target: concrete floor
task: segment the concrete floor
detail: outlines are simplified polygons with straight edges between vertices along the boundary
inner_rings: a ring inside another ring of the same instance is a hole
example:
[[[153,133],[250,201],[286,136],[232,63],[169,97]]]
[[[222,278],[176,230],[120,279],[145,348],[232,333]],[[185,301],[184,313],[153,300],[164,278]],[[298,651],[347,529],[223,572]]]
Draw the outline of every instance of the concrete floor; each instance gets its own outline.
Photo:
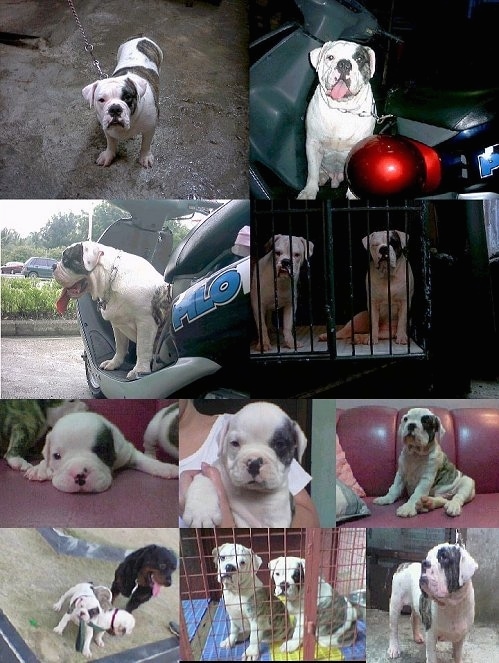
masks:
[[[498,629],[476,623],[466,640],[463,651],[463,663],[486,663],[498,660],[499,642],[499,633]],[[388,624],[388,612],[372,609],[367,611],[367,654],[366,663],[385,663],[390,660],[387,655],[389,629]],[[413,641],[409,615],[402,615],[399,622],[399,637],[402,651],[401,657],[395,661],[402,663],[424,663],[426,659],[424,645],[418,645]],[[437,647],[437,653],[438,663],[453,663],[451,643],[440,642]]]
[[[160,77],[160,117],[153,143],[155,166],[146,171],[137,161],[141,137],[122,143],[116,161],[107,169],[94,163],[106,140],[93,112],[82,98],[81,89],[98,77],[68,4],[59,0],[17,0],[0,5],[1,31],[39,37],[35,40],[22,40],[15,45],[0,44],[2,135],[0,139],[0,198],[23,198],[247,198],[248,84],[247,2],[224,0],[217,6],[205,0],[195,0],[192,7],[187,7],[185,0],[141,0],[125,4],[120,0],[75,0],[74,4],[103,70],[109,74],[114,70],[117,48],[125,39],[141,33],[156,40],[165,54]]]

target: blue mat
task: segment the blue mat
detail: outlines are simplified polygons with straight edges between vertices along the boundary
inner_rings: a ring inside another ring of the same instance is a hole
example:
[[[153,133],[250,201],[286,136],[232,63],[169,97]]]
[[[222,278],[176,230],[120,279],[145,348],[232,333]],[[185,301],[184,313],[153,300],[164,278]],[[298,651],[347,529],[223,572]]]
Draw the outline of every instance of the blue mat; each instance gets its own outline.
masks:
[[[220,661],[224,660],[237,661],[241,659],[248,645],[248,641],[238,644],[234,647],[229,649],[220,648],[219,643],[229,635],[229,619],[225,609],[223,601],[221,601],[218,606],[213,619],[212,627],[209,632],[202,654],[202,660],[207,661],[216,660]],[[269,647],[266,643],[262,643],[260,660],[271,660]]]
[[[194,600],[186,600],[182,601],[182,606],[188,634],[189,642],[193,639],[197,628],[208,608],[209,603],[208,599],[196,599]]]

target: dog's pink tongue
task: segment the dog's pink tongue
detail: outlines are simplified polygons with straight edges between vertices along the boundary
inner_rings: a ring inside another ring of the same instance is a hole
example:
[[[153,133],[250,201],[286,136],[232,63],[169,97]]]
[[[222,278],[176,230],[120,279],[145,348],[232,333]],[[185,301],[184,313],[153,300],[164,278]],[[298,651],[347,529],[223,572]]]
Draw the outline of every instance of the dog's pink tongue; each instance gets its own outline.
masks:
[[[56,303],[56,309],[60,315],[65,313],[67,309],[70,299],[70,297],[67,289],[65,287]]]
[[[152,594],[153,596],[154,597],[158,595],[160,591],[161,587],[158,583],[153,580]]]
[[[345,97],[349,93],[349,89],[345,82],[341,79],[337,81],[337,82],[328,93],[334,100],[339,100]]]

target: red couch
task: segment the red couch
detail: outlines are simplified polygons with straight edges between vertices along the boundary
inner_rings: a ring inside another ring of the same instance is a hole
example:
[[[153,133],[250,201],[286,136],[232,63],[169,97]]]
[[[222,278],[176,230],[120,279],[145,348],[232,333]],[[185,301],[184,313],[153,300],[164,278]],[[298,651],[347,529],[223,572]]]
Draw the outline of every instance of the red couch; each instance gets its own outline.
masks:
[[[178,527],[178,479],[167,480],[132,469],[116,471],[111,487],[106,492],[95,494],[73,494],[60,492],[52,486],[51,482],[30,482],[19,472],[12,470],[4,459],[0,457],[0,527]],[[126,438],[142,451],[143,447],[142,439],[146,426],[158,409],[173,401],[139,400],[87,400],[89,409],[103,415],[120,428]]]
[[[337,411],[337,431],[341,445],[355,477],[367,494],[364,500],[372,514],[355,523],[367,527],[499,527],[499,407],[446,409],[435,407],[430,408],[441,420],[446,432],[441,441],[441,446],[450,459],[461,471],[474,479],[476,486],[476,497],[464,506],[460,516],[451,518],[441,509],[408,518],[398,517],[395,512],[404,500],[385,506],[373,504],[373,498],[386,494],[394,478],[402,443],[397,433],[401,417],[407,412],[407,408],[399,411],[393,408],[381,406],[363,406]],[[351,521],[343,526],[352,526]]]

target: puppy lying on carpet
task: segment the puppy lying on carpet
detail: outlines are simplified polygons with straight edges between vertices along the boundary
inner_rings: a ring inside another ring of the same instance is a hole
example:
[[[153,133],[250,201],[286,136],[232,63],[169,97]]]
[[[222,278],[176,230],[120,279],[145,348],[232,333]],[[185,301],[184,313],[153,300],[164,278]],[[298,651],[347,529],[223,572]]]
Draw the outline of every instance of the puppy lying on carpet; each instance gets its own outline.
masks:
[[[28,469],[25,476],[30,480],[44,481],[51,480],[54,487],[64,492],[103,492],[112,485],[112,472],[117,469],[127,467],[136,469],[149,474],[167,479],[178,477],[178,466],[161,462],[142,453],[131,443],[127,441],[119,429],[101,415],[91,412],[69,414],[60,419],[46,438],[43,454],[43,459],[39,465]]]

